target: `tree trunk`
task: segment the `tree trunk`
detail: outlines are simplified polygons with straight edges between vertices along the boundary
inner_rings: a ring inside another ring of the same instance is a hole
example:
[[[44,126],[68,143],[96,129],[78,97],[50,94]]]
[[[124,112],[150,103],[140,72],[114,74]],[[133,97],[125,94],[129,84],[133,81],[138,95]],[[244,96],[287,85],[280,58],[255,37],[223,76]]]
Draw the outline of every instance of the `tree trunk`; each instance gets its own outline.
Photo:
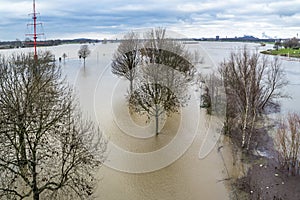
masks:
[[[250,131],[248,138],[247,146],[247,150],[249,150],[252,136],[254,129],[254,125],[256,118],[256,111],[254,111],[252,118],[251,126]]]
[[[33,158],[32,167],[33,176],[32,179],[32,188],[33,196],[33,200],[39,200],[39,193],[37,183],[37,179],[36,164],[36,154],[34,150],[33,152],[33,156],[32,160]]]
[[[158,107],[156,104],[155,116],[156,130],[156,135],[160,134],[159,133],[159,122],[158,124],[159,120],[159,116],[158,113],[159,115],[158,111],[159,113]]]
[[[20,151],[20,159],[19,166],[21,170],[22,173],[28,173],[26,172],[27,170],[27,166],[26,168],[27,163],[26,148],[24,133],[22,131],[19,135],[19,139]]]
[[[133,90],[133,80],[130,80],[130,94],[132,94]]]
[[[159,133],[159,129],[158,131],[159,127],[158,124],[159,118],[158,120],[158,115],[155,116],[156,126],[156,135],[160,134]]]
[[[242,148],[244,148],[246,143],[246,133],[247,123],[248,107],[246,107],[246,111],[245,112],[243,121],[242,134]]]
[[[245,97],[246,101],[245,110],[243,121],[242,136],[242,148],[244,148],[246,144],[246,136],[247,132],[246,130],[248,125],[249,105],[249,98],[247,90],[246,85],[247,84],[245,80],[244,84],[245,90]]]
[[[85,58],[83,58],[84,60],[84,69],[85,67]]]
[[[34,200],[39,200],[39,195],[38,191],[33,191],[34,194],[33,199]]]

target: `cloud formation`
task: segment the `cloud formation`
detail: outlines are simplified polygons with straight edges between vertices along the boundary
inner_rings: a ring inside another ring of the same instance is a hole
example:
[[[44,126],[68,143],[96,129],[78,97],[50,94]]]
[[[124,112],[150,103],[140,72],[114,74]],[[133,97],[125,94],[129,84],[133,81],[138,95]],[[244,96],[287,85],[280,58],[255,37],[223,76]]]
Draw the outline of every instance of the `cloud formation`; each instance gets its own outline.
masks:
[[[190,37],[214,37],[219,34],[222,37],[230,37],[247,35],[251,35],[262,38],[264,34],[274,37],[295,37],[300,30],[300,0],[292,0],[288,1],[282,0],[275,1],[271,0],[252,0],[248,1],[234,0],[190,0],[186,1],[174,0],[145,0],[141,1],[133,0],[129,1],[117,0],[77,0],[67,1],[53,0],[49,1],[43,0],[36,0],[36,7],[44,26],[44,31],[48,39],[63,38],[88,37],[101,39],[116,34],[139,28],[153,27],[162,26]],[[0,40],[7,40],[24,39],[27,32],[31,32],[26,28],[31,19],[28,13],[32,12],[32,0],[0,0]]]

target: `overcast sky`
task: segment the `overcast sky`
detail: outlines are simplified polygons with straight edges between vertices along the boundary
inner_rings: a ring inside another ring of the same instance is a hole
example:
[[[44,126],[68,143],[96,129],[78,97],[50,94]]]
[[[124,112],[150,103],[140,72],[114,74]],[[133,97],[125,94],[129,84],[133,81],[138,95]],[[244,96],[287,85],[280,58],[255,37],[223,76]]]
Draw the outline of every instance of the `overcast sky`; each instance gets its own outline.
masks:
[[[272,37],[296,37],[298,32],[300,38],[300,0],[250,0],[246,1],[240,0],[185,0],[101,0],[36,0],[36,9],[40,14],[39,19],[44,25],[38,30],[45,33],[45,39],[90,38],[100,39],[117,37],[115,35],[131,30],[153,27],[164,27],[185,36],[198,38],[205,37],[215,37],[217,34],[221,37],[230,37],[248,35],[252,35],[256,37],[262,38],[267,36]],[[32,0],[0,0],[0,41],[20,39],[25,40],[25,34],[31,32],[31,28],[26,26],[32,21],[28,14],[32,12]]]

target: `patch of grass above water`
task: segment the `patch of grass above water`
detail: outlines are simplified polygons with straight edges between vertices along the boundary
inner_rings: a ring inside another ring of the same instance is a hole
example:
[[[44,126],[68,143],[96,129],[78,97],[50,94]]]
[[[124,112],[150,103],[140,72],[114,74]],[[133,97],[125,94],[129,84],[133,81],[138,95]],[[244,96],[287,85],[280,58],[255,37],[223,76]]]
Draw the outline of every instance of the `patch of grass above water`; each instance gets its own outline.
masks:
[[[300,49],[296,49],[288,48],[287,49],[283,48],[284,49],[274,50],[270,50],[262,51],[261,53],[265,54],[274,55],[284,56],[291,57],[300,58]]]

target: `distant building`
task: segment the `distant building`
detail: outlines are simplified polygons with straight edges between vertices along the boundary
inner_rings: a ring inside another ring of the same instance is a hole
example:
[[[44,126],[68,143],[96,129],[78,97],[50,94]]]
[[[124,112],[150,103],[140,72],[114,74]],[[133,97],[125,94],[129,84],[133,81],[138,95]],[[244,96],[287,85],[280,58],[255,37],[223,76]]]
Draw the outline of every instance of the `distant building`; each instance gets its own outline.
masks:
[[[216,41],[219,41],[220,37],[218,36],[216,36]]]

